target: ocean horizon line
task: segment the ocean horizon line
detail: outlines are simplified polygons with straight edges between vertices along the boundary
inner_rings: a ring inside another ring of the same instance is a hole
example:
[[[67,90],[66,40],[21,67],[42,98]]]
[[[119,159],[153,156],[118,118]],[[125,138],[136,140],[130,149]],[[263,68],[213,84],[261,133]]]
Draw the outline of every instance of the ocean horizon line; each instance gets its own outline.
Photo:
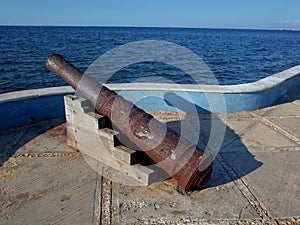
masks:
[[[267,31],[300,31],[300,29],[286,28],[258,28],[228,27],[190,27],[170,26],[146,26],[122,25],[41,25],[19,24],[21,25],[15,24],[0,24],[0,27],[62,27],[62,28],[66,27],[70,27],[97,28],[149,28],[170,29],[193,29],[214,30],[240,30]]]

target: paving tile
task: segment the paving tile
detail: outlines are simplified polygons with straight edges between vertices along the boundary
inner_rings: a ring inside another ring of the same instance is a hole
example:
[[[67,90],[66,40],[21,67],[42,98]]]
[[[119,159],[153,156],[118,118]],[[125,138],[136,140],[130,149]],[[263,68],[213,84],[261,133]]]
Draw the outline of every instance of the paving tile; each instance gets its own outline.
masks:
[[[299,100],[294,100],[293,103],[299,106],[300,106],[300,97],[296,99],[298,99]],[[300,95],[300,94],[299,93],[299,95]]]
[[[217,148],[221,152],[223,152],[225,147],[229,144],[234,141],[239,142],[240,138],[240,135],[247,131],[248,127],[255,121],[253,120],[243,120],[241,121],[227,120],[226,123],[220,122],[222,124],[216,124],[216,126],[211,128],[213,130],[206,129],[207,126],[209,129],[209,123],[201,123],[201,133],[205,135],[206,139],[207,139],[211,138],[209,147],[216,150]],[[221,138],[223,138],[222,144],[217,146],[215,143],[219,143]],[[222,126],[226,126],[222,129]],[[235,149],[231,149],[230,151],[234,150]],[[224,129],[225,127],[225,132],[224,134]]]
[[[17,149],[21,146],[24,141],[22,141],[22,140],[30,128],[28,127],[24,127],[20,128],[16,128],[14,129],[4,130],[0,131],[0,144],[1,142],[0,149],[0,155],[3,156],[10,154],[12,155],[15,151]]]
[[[44,132],[38,135],[37,136],[34,132],[30,132],[30,134],[28,134],[27,142],[22,145],[19,149],[17,149],[16,153],[20,154],[29,153],[47,153],[45,152],[52,153],[72,153],[75,151],[74,150],[66,145],[67,140],[66,131],[66,124],[62,124],[57,126],[56,126],[51,129]],[[32,135],[32,139],[30,139],[30,135]]]
[[[246,111],[244,112],[239,112],[223,114],[217,114],[218,117],[222,119],[224,118],[226,120],[243,120],[252,119],[253,117],[252,112],[248,112]]]
[[[261,148],[265,151],[273,151],[279,148],[284,147],[286,148],[291,147],[297,147],[298,145],[281,134],[269,127],[265,125],[261,122],[259,122],[252,128],[244,134],[239,138],[220,151],[225,152],[235,152],[244,151],[242,152],[249,151],[259,151]]]
[[[251,124],[252,122],[253,124],[254,120],[227,120],[225,123],[228,130],[231,130],[229,131],[236,133],[234,134],[239,135],[243,133]],[[228,140],[230,140],[229,138]]]
[[[242,151],[240,152],[224,152],[220,153],[221,157],[225,159],[231,158],[230,159],[230,161],[234,162],[238,162],[239,163],[231,164],[230,164],[234,170],[234,171],[238,171],[238,177],[241,178],[251,173],[259,168],[263,165],[263,163],[257,159],[256,154],[252,154],[251,152],[247,151]]]
[[[272,122],[276,125],[283,129],[292,135],[300,140],[300,117],[284,117],[282,118],[268,118],[268,120]]]
[[[154,184],[147,187],[134,187],[116,183],[112,184],[113,190],[109,190],[109,185],[103,185],[107,190],[102,193],[102,205],[95,206],[96,180],[97,175],[80,156],[72,157],[24,157],[26,153],[73,153],[74,151],[66,146],[66,130],[62,120],[45,122],[16,129],[0,131],[0,160],[0,224],[93,224],[94,210],[99,214],[112,216],[111,220],[123,224],[138,223],[142,221],[157,221],[182,223],[182,221],[234,221],[260,218],[245,196],[224,170],[217,160],[215,160],[212,177],[202,190],[185,194],[179,193],[177,183],[171,180]],[[201,145],[205,147],[204,139],[208,140],[211,135],[213,141],[218,141],[224,134],[220,127],[226,128],[221,150],[219,156],[225,160],[272,216],[276,218],[300,216],[300,195],[299,162],[300,156],[299,145],[280,133],[261,122],[254,123],[256,119],[250,113],[228,114],[228,121],[223,114],[218,117],[200,116],[200,135]],[[292,103],[284,104],[255,112],[295,136],[299,138],[299,113],[300,103],[298,99]],[[179,116],[169,114],[160,118],[173,128],[182,131],[181,122],[175,121]],[[192,118],[184,117],[190,124],[182,136],[193,137],[196,133]],[[16,153],[17,158],[7,158]],[[110,216],[102,220],[110,220]]]
[[[206,150],[207,145],[204,143],[209,143],[209,147],[212,151],[217,152],[229,143],[236,139],[238,139],[240,134],[242,134],[247,128],[249,126],[254,122],[254,119],[240,120],[231,120],[223,121],[219,119],[210,120],[206,119],[202,119],[202,120],[194,122],[193,120],[187,121],[191,123],[187,132],[182,132],[182,136],[187,138],[190,140],[200,139],[198,143],[201,148]],[[180,132],[181,122],[173,122],[167,124],[175,130]],[[191,136],[196,135],[198,130],[198,135],[199,136],[190,138],[187,136]],[[203,138],[204,142],[201,142]],[[200,133],[199,131],[200,126]]]
[[[58,152],[69,153],[75,152],[65,144],[66,142],[66,126],[63,119],[54,119],[45,121],[39,123],[18,128],[11,129],[0,132],[0,156],[8,157],[16,153],[22,154],[27,153],[42,153],[49,152],[54,153]]]
[[[265,117],[274,116],[285,116],[283,117],[290,116],[300,116],[300,106],[297,105],[292,103],[286,103],[278,106],[273,109],[266,112],[261,113],[261,115]]]
[[[276,218],[285,217],[299,216],[300,214],[300,151],[289,152],[285,151],[274,153],[265,153],[259,152],[255,153],[255,158],[259,161],[263,163],[259,168],[250,172],[249,169],[252,166],[244,160],[240,160],[243,153],[228,153],[221,155],[235,171],[246,183],[252,192],[272,216]]]
[[[212,178],[203,190],[194,192],[189,194],[182,194],[177,191],[175,187],[167,182],[153,184],[146,188],[133,187],[120,185],[117,195],[119,205],[115,205],[112,209],[119,209],[118,213],[123,224],[131,224],[140,221],[154,220],[167,222],[170,221],[177,222],[182,221],[188,218],[200,218],[204,220],[233,219],[238,219],[259,218],[259,217],[255,210],[250,205],[219,164],[217,161],[214,165]]]
[[[0,204],[2,207],[0,219],[0,224],[11,224],[15,225],[20,224],[87,224],[92,224],[93,219],[94,199],[96,180],[96,174],[85,162],[82,158],[59,157],[49,158],[45,157],[37,158],[28,158],[20,157],[19,159],[11,158],[1,167],[0,172],[2,179],[0,183]],[[14,176],[7,176],[9,174]]]

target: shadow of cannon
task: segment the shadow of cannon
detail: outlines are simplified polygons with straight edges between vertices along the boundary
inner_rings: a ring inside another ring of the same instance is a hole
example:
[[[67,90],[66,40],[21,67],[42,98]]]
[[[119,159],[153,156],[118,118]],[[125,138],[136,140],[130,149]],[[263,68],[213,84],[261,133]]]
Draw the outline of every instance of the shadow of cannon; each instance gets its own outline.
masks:
[[[220,115],[214,114],[207,110],[202,108],[171,92],[167,92],[164,96],[164,101],[169,105],[185,113],[185,117],[184,120],[167,122],[167,126],[168,126],[191,141],[194,141],[188,136],[193,136],[193,134],[199,134],[197,138],[191,138],[198,141],[196,143],[200,149],[204,151],[209,151],[215,155],[212,176],[208,183],[201,188],[215,187],[240,179],[246,175],[251,173],[263,165],[262,163],[256,160],[255,157],[247,148],[243,143],[239,135],[226,124],[226,115]],[[182,126],[188,126],[183,124],[187,124],[191,128],[189,132],[182,132]],[[198,114],[194,113],[190,113],[191,109],[196,107]],[[219,131],[218,128],[224,129],[224,133]],[[218,142],[220,143],[216,146],[214,142]],[[199,126],[193,126],[193,124],[199,124]],[[219,149],[211,149],[217,147]]]

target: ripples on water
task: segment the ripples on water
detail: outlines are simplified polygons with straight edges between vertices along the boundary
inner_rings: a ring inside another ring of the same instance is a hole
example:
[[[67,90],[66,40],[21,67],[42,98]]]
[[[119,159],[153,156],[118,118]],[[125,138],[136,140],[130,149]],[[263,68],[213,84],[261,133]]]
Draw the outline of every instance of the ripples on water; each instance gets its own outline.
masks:
[[[300,64],[300,32],[284,31],[246,30],[165,28],[134,28],[102,27],[0,27],[0,93],[19,90],[65,85],[65,83],[44,68],[45,60],[50,54],[59,53],[84,72],[89,65],[101,55],[115,47],[134,41],[149,40],[159,40],[172,42],[187,48],[200,56],[209,66],[220,84],[236,84],[252,82],[294,66]],[[193,83],[194,81],[182,71],[174,67],[159,63],[146,62],[134,64],[123,68],[111,77],[108,81],[117,83],[124,82],[131,82],[144,76],[160,76],[178,83]]]

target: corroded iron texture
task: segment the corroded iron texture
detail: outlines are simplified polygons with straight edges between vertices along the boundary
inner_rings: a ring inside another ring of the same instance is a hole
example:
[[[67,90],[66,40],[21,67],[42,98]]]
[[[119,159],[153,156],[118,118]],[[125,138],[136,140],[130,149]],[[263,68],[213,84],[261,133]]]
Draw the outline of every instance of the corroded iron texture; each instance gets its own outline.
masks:
[[[209,154],[202,151],[195,145],[183,138],[177,133],[160,122],[147,113],[119,95],[115,92],[100,84],[82,73],[72,65],[65,61],[62,56],[56,54],[47,58],[46,63],[46,68],[56,74],[71,86],[83,97],[91,101],[97,111],[101,114],[109,118],[113,124],[135,144],[151,158],[154,162],[171,176],[178,181],[179,185],[186,191],[190,191],[198,189],[209,180],[211,174],[213,157]]]

